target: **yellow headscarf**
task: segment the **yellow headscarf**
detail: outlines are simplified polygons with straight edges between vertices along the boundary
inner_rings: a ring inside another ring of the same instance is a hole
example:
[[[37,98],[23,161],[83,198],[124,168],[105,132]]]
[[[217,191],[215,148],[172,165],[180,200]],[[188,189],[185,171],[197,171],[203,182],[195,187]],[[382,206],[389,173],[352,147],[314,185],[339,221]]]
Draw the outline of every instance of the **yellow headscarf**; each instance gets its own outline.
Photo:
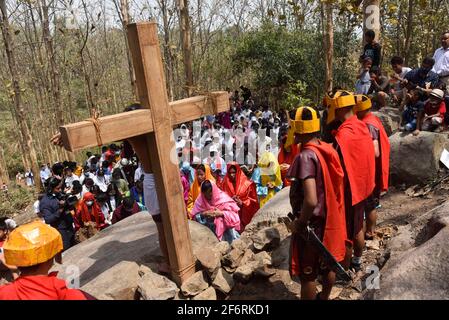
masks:
[[[260,169],[261,181],[262,186],[266,186],[268,182],[272,182],[276,186],[281,186],[282,184],[281,172],[279,164],[276,157],[272,153],[267,151],[268,152],[263,153],[259,160],[258,165]],[[273,182],[273,176],[275,177]]]
[[[201,186],[198,180],[197,173],[197,171],[195,171],[195,178],[190,188],[188,201],[187,206],[187,211],[190,212],[193,208],[195,202],[201,192]],[[216,182],[211,172],[210,166],[206,164],[204,164],[205,170],[205,180],[208,180],[214,183]]]

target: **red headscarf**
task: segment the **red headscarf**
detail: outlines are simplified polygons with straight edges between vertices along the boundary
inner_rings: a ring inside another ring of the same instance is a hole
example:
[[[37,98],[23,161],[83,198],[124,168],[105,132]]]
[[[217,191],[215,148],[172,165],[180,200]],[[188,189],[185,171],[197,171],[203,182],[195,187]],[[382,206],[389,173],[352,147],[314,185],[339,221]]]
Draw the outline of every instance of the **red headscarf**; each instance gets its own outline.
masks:
[[[260,208],[257,195],[256,187],[254,182],[247,178],[241,169],[239,165],[235,162],[230,162],[227,166],[227,173],[224,179],[222,186],[222,190],[227,193],[231,197],[238,196],[243,203],[242,207],[241,207],[239,212],[241,223],[241,230],[243,231],[245,226],[250,223],[251,220],[254,215]],[[231,167],[235,167],[236,171],[235,184],[231,181],[229,173]]]
[[[79,227],[82,223],[86,223],[92,221],[96,223],[96,229],[102,229],[105,225],[105,221],[104,216],[98,204],[95,200],[94,194],[87,192],[83,197],[80,203],[78,212],[77,217],[79,221]],[[89,213],[89,208],[85,202],[93,201],[93,205],[91,206],[91,210]]]
[[[316,154],[321,166],[325,192],[326,210],[326,219],[324,231],[323,244],[334,257],[339,262],[343,260],[345,256],[345,241],[347,240],[345,216],[344,195],[344,184],[343,180],[344,174],[337,152],[333,149],[331,145],[321,141],[317,144],[308,143],[303,147],[312,150]],[[291,271],[292,275],[299,275],[299,254],[297,246],[297,242],[293,238],[291,249]],[[294,233],[293,237],[300,237]]]
[[[362,121],[373,126],[379,130],[379,142],[381,166],[381,180],[379,181],[380,185],[376,186],[382,191],[388,191],[389,177],[390,145],[388,136],[379,118],[370,112],[365,115]]]

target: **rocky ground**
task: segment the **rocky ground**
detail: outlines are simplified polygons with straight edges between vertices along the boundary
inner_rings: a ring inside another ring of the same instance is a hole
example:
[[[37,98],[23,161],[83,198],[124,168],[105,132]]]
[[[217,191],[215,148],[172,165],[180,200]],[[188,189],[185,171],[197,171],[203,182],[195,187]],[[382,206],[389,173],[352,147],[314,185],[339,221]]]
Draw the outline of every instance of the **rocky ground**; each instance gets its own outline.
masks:
[[[382,198],[382,206],[379,210],[377,236],[373,241],[367,241],[363,257],[363,271],[358,273],[353,282],[348,286],[335,285],[330,299],[343,300],[370,299],[368,292],[374,290],[366,290],[366,280],[371,275],[367,271],[368,266],[378,266],[382,275],[382,269],[391,256],[391,250],[388,245],[391,239],[399,235],[401,227],[409,225],[418,217],[447,201],[449,185],[445,184],[425,196],[411,196],[406,194],[407,190],[393,189]],[[285,254],[288,250],[290,237],[288,236],[281,241],[279,251],[284,252],[284,260],[282,264],[274,269],[276,273],[268,279],[256,279],[247,284],[237,284],[228,299],[280,299],[284,300],[291,299],[298,299],[300,294],[300,286],[298,282],[292,280],[288,272],[288,260]],[[414,229],[419,230],[422,226],[415,225]],[[382,281],[379,286],[382,288]]]
[[[79,286],[84,290],[101,299],[227,299],[234,300],[277,299],[286,300],[299,298],[300,286],[298,282],[291,279],[288,269],[288,256],[290,237],[284,218],[290,209],[287,200],[289,189],[285,189],[260,211],[242,235],[242,239],[230,246],[223,243],[218,243],[208,229],[195,223],[190,223],[194,251],[197,262],[197,272],[190,282],[179,288],[167,278],[157,274],[157,264],[161,259],[158,247],[155,226],[148,214],[141,213],[122,222],[72,248],[64,254],[64,265],[55,269],[60,271],[60,276],[69,279],[73,274],[73,267],[76,266],[81,274]],[[330,298],[338,300],[349,300],[383,298],[395,298],[382,296],[383,268],[392,260],[398,259],[403,252],[420,246],[430,237],[426,231],[432,211],[438,209],[446,200],[449,193],[449,182],[444,181],[432,189],[415,187],[390,190],[382,199],[382,207],[379,211],[377,237],[372,241],[367,241],[363,259],[363,270],[357,274],[353,282],[347,286],[336,285]],[[366,290],[368,269],[378,265],[381,275],[380,290]],[[22,223],[33,219],[32,210],[27,210],[17,221]],[[395,265],[393,270],[399,269]]]

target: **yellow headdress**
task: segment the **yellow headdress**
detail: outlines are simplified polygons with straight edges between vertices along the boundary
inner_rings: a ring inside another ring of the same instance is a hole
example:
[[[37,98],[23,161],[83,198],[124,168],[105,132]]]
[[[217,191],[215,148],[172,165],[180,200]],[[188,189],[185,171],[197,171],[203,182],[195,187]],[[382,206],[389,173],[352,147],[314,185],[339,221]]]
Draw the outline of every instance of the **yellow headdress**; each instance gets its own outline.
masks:
[[[371,99],[364,95],[355,95],[356,105],[354,108],[354,112],[356,113],[370,109],[372,106]],[[367,99],[363,100],[364,96]]]
[[[11,232],[3,247],[5,260],[6,264],[22,267],[27,267],[36,265],[47,261],[63,250],[63,244],[61,234],[54,228],[40,221],[35,221],[30,223],[20,226]]]
[[[299,107],[296,112],[295,119],[296,120],[292,120],[292,128],[294,128],[294,132],[300,134],[305,134],[319,132],[320,130],[320,120],[318,116],[318,114],[316,110],[310,107]],[[312,115],[312,119],[310,120],[303,120],[303,119],[302,115],[304,110],[306,110],[310,111]]]

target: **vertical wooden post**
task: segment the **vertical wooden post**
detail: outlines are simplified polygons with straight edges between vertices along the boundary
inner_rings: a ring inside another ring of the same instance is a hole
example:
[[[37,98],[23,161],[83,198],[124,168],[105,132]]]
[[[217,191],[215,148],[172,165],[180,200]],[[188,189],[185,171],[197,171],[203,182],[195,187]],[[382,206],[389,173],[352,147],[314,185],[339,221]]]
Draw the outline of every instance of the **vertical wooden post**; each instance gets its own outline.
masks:
[[[169,104],[166,88],[165,78],[157,32],[157,26],[155,22],[142,22],[128,25],[128,40],[135,71],[137,88],[142,106],[151,110],[154,132],[147,135],[148,152],[155,177],[159,202],[172,272],[175,282],[181,283],[194,273],[195,268],[190,236],[178,165],[170,161],[170,152],[175,146],[174,141],[170,139],[172,132]]]

